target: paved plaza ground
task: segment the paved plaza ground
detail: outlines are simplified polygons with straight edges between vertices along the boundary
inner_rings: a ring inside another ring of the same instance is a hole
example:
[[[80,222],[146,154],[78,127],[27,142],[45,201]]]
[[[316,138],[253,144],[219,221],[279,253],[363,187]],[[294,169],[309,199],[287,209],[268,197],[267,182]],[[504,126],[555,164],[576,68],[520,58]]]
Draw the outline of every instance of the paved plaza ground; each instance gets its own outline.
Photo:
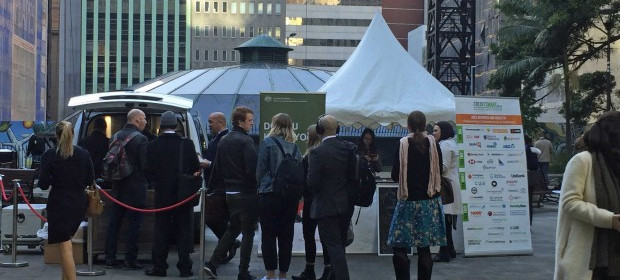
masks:
[[[543,208],[534,208],[534,217],[532,231],[534,254],[525,256],[470,257],[466,258],[460,255],[449,263],[435,263],[433,271],[433,279],[439,280],[478,279],[499,279],[503,280],[522,279],[553,279],[554,248],[557,214],[557,204],[544,204]],[[43,255],[39,252],[30,250],[28,251],[19,251],[18,261],[28,261],[30,266],[23,268],[0,268],[0,279],[7,280],[18,280],[61,279],[60,265],[43,264]],[[351,279],[378,280],[395,279],[391,261],[391,257],[380,257],[376,255],[347,255]],[[77,279],[109,280],[130,279],[154,279],[144,275],[143,270],[129,271],[118,269],[107,269],[105,276],[87,277],[81,276]],[[238,260],[238,255],[230,263],[222,266],[218,270],[219,280],[236,280]],[[250,269],[251,273],[260,278],[264,275],[262,259],[256,255],[257,249],[255,245]],[[179,279],[178,271],[175,266],[176,262],[176,252],[172,251],[167,262],[170,266],[168,272],[168,278]],[[305,263],[304,257],[294,257],[292,262],[290,271],[296,274],[303,270]],[[198,276],[198,269],[203,269],[199,264],[199,256],[197,252],[191,256],[194,261],[194,273]],[[412,279],[416,279],[416,263],[414,255],[411,263]],[[207,256],[211,253],[215,245],[215,241],[208,241],[206,245]],[[6,262],[11,260],[11,255],[0,255],[0,262]],[[141,255],[140,259],[145,262],[149,260],[149,255]],[[319,274],[323,269],[322,265],[317,265],[316,270]],[[78,270],[87,269],[87,265],[79,265]],[[105,268],[99,264],[94,267],[100,270]],[[196,275],[193,279],[199,279]]]

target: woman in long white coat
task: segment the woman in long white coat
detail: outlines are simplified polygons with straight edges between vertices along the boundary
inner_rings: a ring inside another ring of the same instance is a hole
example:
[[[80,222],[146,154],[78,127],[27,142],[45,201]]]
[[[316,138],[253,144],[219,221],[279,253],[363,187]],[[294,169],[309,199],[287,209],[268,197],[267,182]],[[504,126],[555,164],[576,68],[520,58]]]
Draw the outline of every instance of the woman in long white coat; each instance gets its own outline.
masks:
[[[434,257],[432,261],[439,262],[449,262],[451,258],[456,258],[456,252],[453,244],[452,231],[458,215],[462,214],[462,207],[459,184],[458,171],[458,153],[457,144],[454,138],[455,133],[451,125],[447,122],[442,121],[437,123],[434,127],[433,132],[433,136],[438,139],[442,155],[442,159],[443,169],[442,176],[450,180],[454,195],[454,203],[443,205],[445,220],[447,242],[447,246],[441,246],[439,254]]]
[[[559,208],[556,241],[555,275],[554,279],[559,280],[620,279],[620,243],[620,112],[605,113],[585,135],[585,140],[588,150],[575,155],[568,163],[564,174]]]

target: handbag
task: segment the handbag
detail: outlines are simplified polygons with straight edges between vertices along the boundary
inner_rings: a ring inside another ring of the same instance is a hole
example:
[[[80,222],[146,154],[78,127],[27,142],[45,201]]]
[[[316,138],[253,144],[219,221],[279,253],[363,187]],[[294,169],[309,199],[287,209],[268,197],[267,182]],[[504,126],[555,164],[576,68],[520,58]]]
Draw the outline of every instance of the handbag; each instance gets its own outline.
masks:
[[[182,173],[183,153],[183,143],[181,140],[180,144],[179,165],[179,173],[177,179],[177,201],[182,201],[198,192],[198,191],[202,185],[202,177],[198,176],[193,176],[193,174],[186,174]],[[194,206],[198,205],[199,200],[199,196],[197,196],[189,202],[189,205]]]
[[[441,191],[440,191],[442,202],[443,205],[448,204],[450,204],[454,202],[454,195],[451,183],[449,179],[444,177],[441,177]]]
[[[94,217],[98,216],[102,214],[104,209],[104,202],[100,199],[100,195],[99,190],[94,182],[89,186],[85,190],[85,194],[87,198],[88,205],[87,206],[85,215],[88,217]]]

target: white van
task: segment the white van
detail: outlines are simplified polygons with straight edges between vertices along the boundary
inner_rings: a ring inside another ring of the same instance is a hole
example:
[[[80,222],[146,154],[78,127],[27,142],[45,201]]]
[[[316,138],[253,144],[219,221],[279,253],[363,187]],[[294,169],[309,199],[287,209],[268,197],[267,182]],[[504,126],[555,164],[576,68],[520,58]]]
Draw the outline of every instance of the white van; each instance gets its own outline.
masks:
[[[70,121],[74,126],[74,144],[77,145],[78,141],[88,136],[92,132],[95,119],[104,118],[107,124],[106,134],[108,138],[123,127],[126,121],[126,116],[129,110],[136,108],[141,110],[146,114],[147,124],[143,133],[152,139],[159,134],[160,115],[166,111],[171,111],[176,113],[181,125],[177,128],[177,132],[184,137],[193,140],[197,155],[203,155],[207,147],[207,139],[198,116],[191,116],[190,111],[193,105],[193,101],[184,97],[143,92],[108,92],[83,95],[71,98],[68,104],[69,110],[73,110],[65,120]],[[195,233],[199,232],[200,207],[198,206],[194,208],[195,214]],[[144,229],[153,227],[148,224],[149,219],[145,219]],[[197,239],[199,234],[195,234]]]

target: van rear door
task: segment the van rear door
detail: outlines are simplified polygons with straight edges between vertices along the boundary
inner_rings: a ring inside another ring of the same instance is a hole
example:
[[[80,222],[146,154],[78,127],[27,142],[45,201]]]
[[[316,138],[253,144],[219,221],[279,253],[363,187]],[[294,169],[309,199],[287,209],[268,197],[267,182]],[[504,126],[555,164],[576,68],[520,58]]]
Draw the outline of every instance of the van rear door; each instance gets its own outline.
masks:
[[[75,111],[84,110],[105,110],[109,111],[118,110],[128,110],[133,108],[152,111],[165,111],[169,110],[175,112],[189,111],[193,105],[193,101],[189,99],[177,96],[151,93],[117,92],[110,92],[106,93],[100,93],[88,94],[71,98],[67,106]]]

